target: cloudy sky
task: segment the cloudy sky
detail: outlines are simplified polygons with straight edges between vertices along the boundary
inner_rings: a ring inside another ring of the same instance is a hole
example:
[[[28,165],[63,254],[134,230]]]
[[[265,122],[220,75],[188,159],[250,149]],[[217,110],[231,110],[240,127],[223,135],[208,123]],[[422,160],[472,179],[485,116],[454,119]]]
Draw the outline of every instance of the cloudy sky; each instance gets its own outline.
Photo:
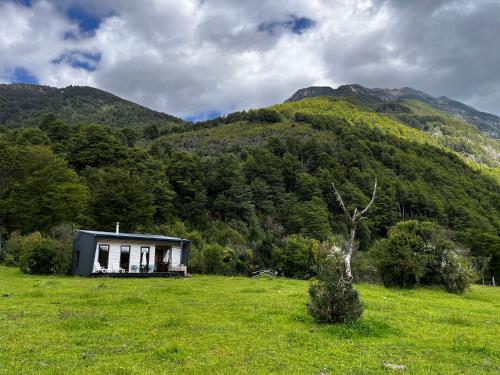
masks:
[[[437,96],[446,95],[486,111],[500,114],[500,0],[169,0],[0,0],[0,82],[29,82],[61,87],[69,85],[88,85],[100,88],[154,109],[190,119],[201,119],[223,113],[281,102],[300,88],[313,85],[337,86],[348,83],[357,83],[370,87],[413,87]]]

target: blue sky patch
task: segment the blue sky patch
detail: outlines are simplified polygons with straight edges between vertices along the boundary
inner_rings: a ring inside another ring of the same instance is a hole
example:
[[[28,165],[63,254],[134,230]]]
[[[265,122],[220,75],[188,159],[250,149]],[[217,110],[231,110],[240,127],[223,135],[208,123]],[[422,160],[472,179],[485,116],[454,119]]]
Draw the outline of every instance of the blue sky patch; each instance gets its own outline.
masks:
[[[22,67],[16,67],[12,75],[11,80],[12,83],[19,83],[34,84],[38,84],[39,82],[36,76],[24,68]]]
[[[192,115],[186,116],[183,120],[194,122],[198,122],[202,121],[211,120],[221,116],[222,114],[221,112],[217,111],[210,111],[208,112],[204,112]]]
[[[32,1],[30,0],[13,0],[14,2],[27,7],[31,7],[32,3]]]
[[[102,56],[100,52],[95,53],[75,50],[67,53],[63,54],[56,58],[52,60],[52,64],[59,64],[63,63],[68,64],[74,68],[79,69],[83,69],[91,72],[96,70],[97,66],[100,61]]]
[[[99,28],[102,19],[97,16],[91,14],[86,11],[81,7],[77,5],[73,5],[68,9],[66,13],[69,19],[74,22],[78,23],[80,31],[85,34],[93,35],[95,32],[95,30]]]
[[[32,0],[0,0],[0,4],[2,2],[8,1],[27,7],[31,7],[32,3]]]
[[[305,17],[298,17],[292,14],[288,19],[281,21],[274,21],[262,23],[258,26],[258,31],[262,32],[266,32],[272,35],[282,30],[288,30],[296,34],[301,34],[305,31],[315,26],[316,22],[312,19]]]

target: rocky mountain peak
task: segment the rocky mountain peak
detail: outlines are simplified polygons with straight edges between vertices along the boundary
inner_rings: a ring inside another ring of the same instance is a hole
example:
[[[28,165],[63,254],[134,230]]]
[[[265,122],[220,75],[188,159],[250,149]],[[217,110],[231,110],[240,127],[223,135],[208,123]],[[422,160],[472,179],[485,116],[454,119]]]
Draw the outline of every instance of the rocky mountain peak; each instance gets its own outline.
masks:
[[[386,88],[368,88],[358,84],[348,84],[340,86],[336,89],[326,86],[314,86],[301,89],[291,96],[286,102],[301,100],[310,97],[326,96],[333,97],[352,97],[364,103],[376,104],[380,100],[380,104],[402,100],[415,100],[423,102],[462,121],[466,122],[476,127],[487,136],[493,138],[500,138],[500,117],[492,114],[479,111],[463,103],[444,96],[436,97],[410,87],[394,88],[390,89]]]

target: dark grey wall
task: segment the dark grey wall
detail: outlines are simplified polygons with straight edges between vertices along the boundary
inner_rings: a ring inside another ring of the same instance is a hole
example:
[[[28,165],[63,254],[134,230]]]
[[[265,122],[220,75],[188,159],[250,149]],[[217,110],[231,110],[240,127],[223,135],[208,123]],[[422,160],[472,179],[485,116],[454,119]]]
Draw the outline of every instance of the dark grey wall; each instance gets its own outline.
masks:
[[[78,233],[73,243],[73,262],[72,275],[82,275],[87,276],[92,274],[95,253],[96,241],[96,237],[89,233],[78,232]],[[78,265],[74,263],[76,263],[77,250],[80,252]]]

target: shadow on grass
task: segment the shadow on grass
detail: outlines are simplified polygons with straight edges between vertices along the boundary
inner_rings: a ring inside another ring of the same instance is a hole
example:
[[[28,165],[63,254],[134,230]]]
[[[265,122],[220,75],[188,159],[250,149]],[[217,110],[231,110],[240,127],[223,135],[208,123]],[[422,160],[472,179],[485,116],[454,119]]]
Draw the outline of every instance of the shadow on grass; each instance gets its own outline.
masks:
[[[477,354],[479,355],[498,358],[499,353],[496,351],[494,346],[488,347],[484,345],[480,345],[474,340],[463,335],[459,335],[455,337],[452,348],[456,352]]]
[[[251,294],[256,293],[265,293],[267,290],[263,288],[245,288],[240,290],[241,293]]]
[[[363,318],[357,321],[344,324],[334,324],[326,326],[325,331],[336,337],[343,339],[374,337],[375,338],[385,337],[397,334],[401,331],[391,326],[386,322],[381,320],[370,318]]]
[[[290,320],[309,326],[309,331],[317,331],[326,332],[336,337],[343,339],[349,339],[363,337],[384,337],[400,333],[399,329],[392,327],[386,322],[378,319],[370,318],[363,318],[357,321],[343,324],[337,324],[315,323],[313,318],[305,313],[303,314],[294,314],[290,316]]]
[[[93,330],[100,329],[109,325],[110,324],[109,319],[105,315],[99,314],[92,312],[77,312],[69,310],[59,310],[58,317],[62,323],[58,326],[66,331]]]
[[[155,349],[153,353],[154,357],[157,361],[170,363],[180,365],[184,364],[187,358],[187,354],[180,346],[176,344],[166,345]]]
[[[472,323],[468,320],[464,318],[456,316],[448,316],[450,317],[445,317],[438,319],[436,319],[436,322],[445,324],[449,325],[460,326],[464,326],[469,327],[467,326],[472,326]]]

